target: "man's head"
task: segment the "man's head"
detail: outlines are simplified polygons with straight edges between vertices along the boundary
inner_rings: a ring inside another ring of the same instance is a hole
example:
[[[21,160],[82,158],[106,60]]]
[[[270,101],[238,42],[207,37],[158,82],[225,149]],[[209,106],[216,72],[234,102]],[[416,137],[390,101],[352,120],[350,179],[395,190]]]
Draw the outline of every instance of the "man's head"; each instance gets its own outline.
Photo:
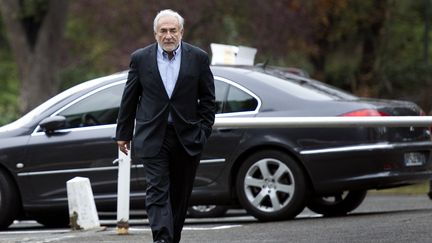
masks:
[[[164,50],[168,52],[172,52],[178,47],[183,35],[183,30],[184,20],[178,13],[168,9],[167,10],[163,10],[158,13],[155,18],[153,25],[155,38],[156,40],[162,48]]]

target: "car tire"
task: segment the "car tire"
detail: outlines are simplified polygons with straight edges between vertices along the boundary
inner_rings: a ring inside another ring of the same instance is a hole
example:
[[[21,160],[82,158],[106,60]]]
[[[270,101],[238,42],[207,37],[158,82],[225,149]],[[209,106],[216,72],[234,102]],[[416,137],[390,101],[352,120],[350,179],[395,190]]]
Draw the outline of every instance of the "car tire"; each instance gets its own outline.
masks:
[[[253,216],[261,221],[272,221],[290,219],[295,217],[304,209],[307,196],[307,185],[304,172],[299,166],[297,161],[285,153],[273,150],[265,150],[256,153],[246,159],[240,168],[236,180],[236,189],[239,201],[244,208]]]
[[[69,227],[69,218],[68,213],[66,213],[62,211],[63,212],[55,212],[47,213],[47,215],[38,215],[34,217],[35,220],[46,227],[53,228],[60,228]]]
[[[188,208],[188,213],[189,217],[196,218],[211,218],[224,216],[228,208],[224,206],[212,205],[195,205]]]
[[[12,180],[7,174],[0,170],[0,229],[7,229],[11,225],[18,215],[20,210],[20,202],[17,189]]]
[[[350,212],[357,208],[364,200],[367,194],[367,190],[359,190],[357,191],[348,191],[329,196],[316,196],[311,198],[307,205],[310,210],[316,213],[321,214],[325,216],[340,216],[345,215]]]

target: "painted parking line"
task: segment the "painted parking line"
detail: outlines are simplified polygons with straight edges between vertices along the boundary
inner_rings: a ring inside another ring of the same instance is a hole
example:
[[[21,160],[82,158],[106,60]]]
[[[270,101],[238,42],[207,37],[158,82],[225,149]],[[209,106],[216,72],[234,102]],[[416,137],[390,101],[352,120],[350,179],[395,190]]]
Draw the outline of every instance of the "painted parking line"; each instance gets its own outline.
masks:
[[[323,215],[314,213],[302,213],[300,214],[295,218],[301,219],[302,218],[318,218],[323,217]]]
[[[59,242],[62,242],[66,240],[76,238],[76,236],[72,235],[67,235],[65,236],[49,238],[40,239],[28,238],[23,238],[19,240],[21,241],[12,241],[15,242],[24,242],[41,243]]]
[[[186,219],[186,224],[183,229],[185,230],[192,231],[221,230],[242,227],[244,223],[257,222],[258,220],[253,217],[248,215],[243,216],[210,218],[190,218]],[[33,228],[27,230],[26,225],[31,227],[40,226],[36,221],[16,221],[12,227],[12,231],[0,231],[0,235],[39,234],[45,234],[73,233],[75,232],[68,228],[62,229],[46,229],[42,228],[38,229]],[[144,219],[131,219],[129,222],[130,226],[129,231],[134,232],[146,232],[151,231],[148,225],[148,219],[142,218]],[[115,231],[117,222],[116,220],[111,220],[104,219],[100,220],[100,225],[105,225],[107,231]],[[298,219],[323,217],[321,215],[308,211],[300,213],[296,218]],[[218,226],[201,226],[203,227],[187,226],[188,223],[194,224],[207,223],[211,223]],[[226,224],[228,223],[235,223],[233,224]]]
[[[223,226],[207,227],[183,227],[183,230],[192,231],[198,231],[215,230],[220,230],[229,229],[233,228],[242,227],[242,225],[221,225]],[[147,228],[137,228],[131,227],[130,226],[129,231],[134,232],[144,232],[151,231],[151,229],[146,227]]]
[[[0,231],[0,235],[5,235],[24,234],[36,234],[55,233],[62,233],[73,232],[69,229],[58,229],[54,230],[50,229],[45,230],[45,229],[32,230],[28,230],[22,229],[24,230],[18,229],[17,229],[13,231]]]
[[[8,235],[31,234],[49,234],[72,233],[80,233],[81,231],[72,231],[74,230],[68,229],[39,229],[25,230],[25,228],[21,229],[16,228],[12,231],[0,231],[0,235]],[[237,224],[235,225],[221,225],[209,227],[191,227],[185,226],[182,230],[195,231],[218,230],[230,229],[233,228],[242,227],[242,225]],[[130,227],[128,231],[135,232],[144,232],[151,231],[151,229],[147,226],[145,226],[141,228],[134,227]],[[117,230],[113,227],[110,227],[105,229],[100,230],[101,231],[113,231]],[[100,231],[98,230],[91,230],[87,231],[83,231],[81,232],[89,232],[93,231],[95,232]],[[72,236],[66,236],[69,237],[74,237]]]

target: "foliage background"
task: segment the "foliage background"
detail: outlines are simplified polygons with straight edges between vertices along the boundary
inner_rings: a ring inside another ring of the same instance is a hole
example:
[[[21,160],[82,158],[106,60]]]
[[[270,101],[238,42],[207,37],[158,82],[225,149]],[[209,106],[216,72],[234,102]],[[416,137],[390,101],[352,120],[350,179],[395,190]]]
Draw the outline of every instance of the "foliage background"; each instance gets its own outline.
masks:
[[[425,37],[426,23],[430,24],[430,0],[350,0],[274,0],[270,1],[254,0],[210,0],[206,1],[132,0],[125,1],[117,0],[73,0],[69,4],[60,61],[60,91],[83,81],[127,69],[131,52],[154,41],[152,27],[152,20],[159,9],[170,8],[180,12],[186,19],[184,39],[208,51],[211,43],[220,43],[251,46],[258,48],[256,63],[268,61],[272,65],[299,67],[309,72],[312,77],[362,96],[416,101],[428,114],[432,107],[430,92],[432,87],[431,50],[425,46],[425,41],[430,41],[430,32]],[[8,123],[21,115],[19,108],[20,85],[18,71],[12,53],[3,22],[0,17],[0,125]]]

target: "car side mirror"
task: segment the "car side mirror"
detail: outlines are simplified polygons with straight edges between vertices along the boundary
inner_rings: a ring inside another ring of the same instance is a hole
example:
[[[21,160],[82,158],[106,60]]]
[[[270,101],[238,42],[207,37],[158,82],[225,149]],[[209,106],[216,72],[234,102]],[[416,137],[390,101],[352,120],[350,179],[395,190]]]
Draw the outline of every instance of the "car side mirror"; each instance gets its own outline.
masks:
[[[42,120],[39,124],[39,125],[43,130],[44,132],[48,133],[52,133],[56,130],[60,129],[65,128],[66,120],[67,119],[63,116],[54,116],[52,117],[48,117]]]

